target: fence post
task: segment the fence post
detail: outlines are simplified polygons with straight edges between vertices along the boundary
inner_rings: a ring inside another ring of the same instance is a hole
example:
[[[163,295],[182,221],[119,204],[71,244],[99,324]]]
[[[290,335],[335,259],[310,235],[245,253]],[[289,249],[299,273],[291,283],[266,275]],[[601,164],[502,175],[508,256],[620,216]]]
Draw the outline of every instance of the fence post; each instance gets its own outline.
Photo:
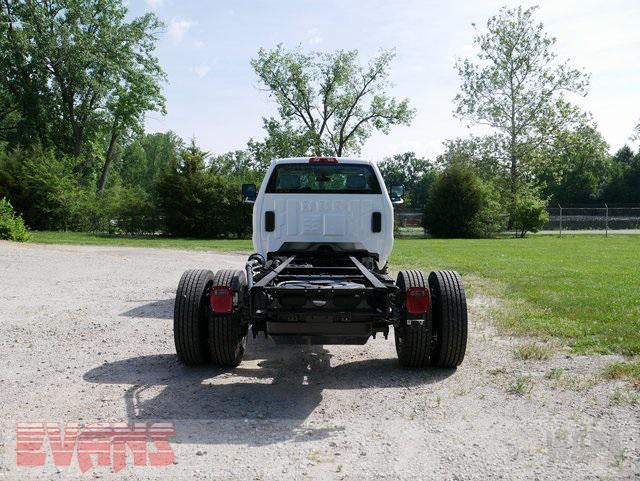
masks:
[[[559,219],[560,223],[559,227],[560,233],[560,237],[562,237],[563,220],[562,215],[562,208],[560,204],[558,204],[559,209],[560,221]]]
[[[605,202],[606,215],[605,232],[605,237],[608,237],[608,206]]]

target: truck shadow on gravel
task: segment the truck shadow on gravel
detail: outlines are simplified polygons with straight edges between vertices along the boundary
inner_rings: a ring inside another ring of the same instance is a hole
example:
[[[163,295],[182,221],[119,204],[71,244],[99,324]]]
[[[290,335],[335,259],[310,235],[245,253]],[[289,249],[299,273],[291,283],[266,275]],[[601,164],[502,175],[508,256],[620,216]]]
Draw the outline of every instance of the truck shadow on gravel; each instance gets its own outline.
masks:
[[[396,388],[436,383],[450,376],[455,370],[408,370],[400,368],[396,359],[367,359],[330,366],[331,353],[322,346],[276,346],[270,341],[260,338],[248,342],[244,363],[234,369],[223,369],[211,366],[188,368],[179,363],[175,354],[164,354],[140,356],[104,364],[85,373],[84,381],[104,384],[125,385],[124,400],[128,421],[169,420],[176,422],[177,442],[205,444],[236,444],[263,445],[290,440],[298,441],[322,439],[343,428],[331,423],[331,412],[327,413],[327,421],[323,427],[304,426],[304,422],[321,403],[324,390]],[[347,411],[351,406],[337,406]]]
[[[149,301],[145,304],[137,306],[118,315],[125,317],[138,318],[173,319],[174,298],[170,298],[171,299],[155,300]],[[144,301],[128,301],[131,302],[146,302]]]

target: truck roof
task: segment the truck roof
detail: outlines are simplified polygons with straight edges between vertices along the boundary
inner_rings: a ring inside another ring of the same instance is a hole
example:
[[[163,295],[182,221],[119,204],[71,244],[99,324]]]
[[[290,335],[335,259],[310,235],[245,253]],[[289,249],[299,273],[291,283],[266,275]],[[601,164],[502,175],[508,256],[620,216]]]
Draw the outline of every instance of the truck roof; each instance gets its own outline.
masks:
[[[324,158],[322,157],[293,157],[289,158],[272,159],[272,165],[295,163],[307,163],[310,159],[315,158]],[[373,164],[370,160],[351,158],[345,157],[327,157],[332,159],[336,159],[338,163],[367,164]]]

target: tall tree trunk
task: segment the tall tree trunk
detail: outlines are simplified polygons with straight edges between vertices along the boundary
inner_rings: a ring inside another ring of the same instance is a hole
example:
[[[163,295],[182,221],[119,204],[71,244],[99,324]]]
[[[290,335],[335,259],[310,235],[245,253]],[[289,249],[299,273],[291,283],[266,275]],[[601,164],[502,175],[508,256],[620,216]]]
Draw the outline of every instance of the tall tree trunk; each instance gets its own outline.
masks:
[[[117,127],[115,121],[112,128],[111,135],[109,145],[106,153],[103,167],[101,175],[98,182],[97,188],[98,192],[102,192],[105,188],[108,177],[109,170],[112,162],[113,152],[117,138]]]
[[[515,205],[515,201],[517,193],[517,180],[518,176],[517,155],[516,148],[517,144],[516,121],[516,94],[514,88],[514,70],[512,65],[510,72],[510,100],[511,104],[510,121],[510,134],[509,143],[510,165],[510,192],[511,196],[510,203],[513,212]],[[511,230],[513,226],[513,219],[511,215],[509,217],[507,229]]]
[[[74,122],[72,127],[73,131],[73,154],[76,158],[80,156],[82,151],[82,129]]]

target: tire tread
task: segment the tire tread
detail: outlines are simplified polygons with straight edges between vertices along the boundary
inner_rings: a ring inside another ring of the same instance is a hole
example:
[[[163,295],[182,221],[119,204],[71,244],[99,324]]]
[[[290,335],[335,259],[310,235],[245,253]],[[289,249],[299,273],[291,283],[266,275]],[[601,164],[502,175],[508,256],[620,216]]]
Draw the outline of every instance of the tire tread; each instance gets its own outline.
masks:
[[[424,322],[420,323],[406,324],[406,318],[401,320],[402,325],[397,328],[395,333],[396,339],[396,349],[400,364],[407,367],[424,367],[429,365],[431,346],[431,330],[429,313],[425,315]],[[403,292],[412,287],[427,287],[424,273],[418,270],[407,270],[399,272],[397,280],[397,284]]]
[[[432,363],[439,367],[454,368],[461,364],[465,356],[468,333],[468,321],[466,297],[462,281],[458,273],[454,271],[436,271],[429,274],[429,287],[436,294],[436,299],[433,305],[434,328],[438,337],[435,350],[432,357]]]
[[[206,295],[206,290],[213,278],[213,273],[209,270],[187,270],[182,276],[179,282],[174,303],[174,339],[176,351],[180,361],[187,365],[201,365],[207,362],[209,358],[206,343],[206,313],[205,309]]]
[[[221,366],[237,367],[240,363],[244,354],[244,349],[246,341],[246,333],[243,332],[243,328],[239,314],[234,312],[230,314],[218,314],[210,316],[209,327],[209,338],[211,359],[214,364]],[[238,291],[246,283],[244,271],[239,270],[226,269],[218,271],[214,277],[213,286],[224,286],[231,287],[234,291]]]

